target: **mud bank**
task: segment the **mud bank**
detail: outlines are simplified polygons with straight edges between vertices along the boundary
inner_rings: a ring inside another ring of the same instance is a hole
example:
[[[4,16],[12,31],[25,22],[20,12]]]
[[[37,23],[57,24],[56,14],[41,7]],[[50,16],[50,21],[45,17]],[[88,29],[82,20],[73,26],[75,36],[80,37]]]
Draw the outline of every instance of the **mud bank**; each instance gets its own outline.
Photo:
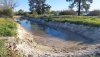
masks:
[[[76,57],[87,56],[91,56],[100,54],[100,45],[98,45],[100,44],[92,45],[88,48],[85,49],[85,48],[77,50],[72,50],[65,52],[56,52],[56,50],[52,47],[45,46],[37,44],[34,39],[35,36],[30,33],[27,31],[22,27],[18,24],[18,29],[17,30],[18,36],[17,34],[18,40],[17,48],[16,48],[19,52],[20,53],[22,54],[22,57]],[[58,24],[56,23],[57,24],[54,23],[51,24],[51,22],[45,24],[49,25],[54,26],[54,24],[56,25],[55,26],[59,27],[58,26],[60,27],[62,27],[60,26],[65,27],[67,26],[63,26],[61,25],[63,24]]]
[[[53,26],[54,24],[56,27],[60,27],[65,28],[71,31],[79,34],[86,37],[86,38],[90,38],[96,40],[98,40],[100,39],[100,27],[91,27],[82,25],[78,25],[72,24],[65,22],[67,23],[59,23],[49,22],[47,25]],[[97,41],[99,42],[100,42],[100,41]]]

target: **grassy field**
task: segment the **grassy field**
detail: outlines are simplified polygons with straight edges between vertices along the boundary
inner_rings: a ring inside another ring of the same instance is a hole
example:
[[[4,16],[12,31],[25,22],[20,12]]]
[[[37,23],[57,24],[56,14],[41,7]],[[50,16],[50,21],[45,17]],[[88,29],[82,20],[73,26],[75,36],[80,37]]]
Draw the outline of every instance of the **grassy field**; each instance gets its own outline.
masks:
[[[15,36],[16,34],[16,24],[13,20],[9,19],[5,18],[7,19],[3,18],[0,18],[0,37],[5,36]]]
[[[50,16],[46,17],[45,21],[46,19],[46,21],[50,21],[63,22],[63,23],[66,22],[72,23],[80,25],[80,24],[88,26],[92,26],[99,27],[100,25],[100,17],[94,16],[95,17],[89,16],[68,16],[65,15],[61,16]]]

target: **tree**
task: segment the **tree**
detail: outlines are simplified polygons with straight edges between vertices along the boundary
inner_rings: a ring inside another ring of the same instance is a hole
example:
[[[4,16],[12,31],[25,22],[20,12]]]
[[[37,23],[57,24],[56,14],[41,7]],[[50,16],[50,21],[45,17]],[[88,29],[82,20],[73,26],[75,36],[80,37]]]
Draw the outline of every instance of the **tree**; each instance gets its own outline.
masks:
[[[16,0],[0,0],[0,5],[1,3],[4,7],[14,9],[15,8],[17,4],[16,5]]]
[[[36,11],[38,14],[43,14],[47,11],[48,11],[49,8],[50,10],[51,6],[46,4],[46,2],[45,4],[46,0],[28,0],[29,2],[30,9],[31,13],[32,11]]]
[[[90,4],[94,1],[92,0],[67,0],[65,1],[72,2],[72,4],[68,7],[72,8],[76,6],[78,7],[78,16],[80,16],[80,11],[84,9],[86,12],[87,12],[90,7]]]
[[[20,9],[18,12],[18,15],[23,15],[24,14],[24,10]]]

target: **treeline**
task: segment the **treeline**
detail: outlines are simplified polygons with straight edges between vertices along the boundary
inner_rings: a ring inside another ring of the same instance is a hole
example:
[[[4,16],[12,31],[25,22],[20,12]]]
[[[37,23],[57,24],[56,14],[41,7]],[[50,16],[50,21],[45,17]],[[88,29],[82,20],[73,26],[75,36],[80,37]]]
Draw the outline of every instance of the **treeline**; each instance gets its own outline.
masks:
[[[93,3],[93,0],[66,0],[66,2],[71,2],[71,4],[69,5],[69,10],[62,10],[62,11],[51,11],[50,9],[51,9],[51,6],[47,4],[46,3],[47,0],[28,0],[29,1],[30,12],[24,12],[23,10],[20,10],[17,12],[17,16],[19,14],[19,15],[29,16],[29,17],[36,17],[37,15],[77,15],[80,16],[80,15],[85,15],[85,16],[100,16],[100,10],[93,10],[93,11],[89,11],[91,3]],[[76,11],[73,8],[76,7],[77,9]],[[24,12],[24,13],[23,12]]]
[[[25,12],[24,10],[20,9],[19,11],[15,12],[15,15],[19,15],[29,17],[34,17],[45,16],[52,15],[50,16],[54,15],[53,16],[66,15],[73,15],[77,16],[77,11],[72,10],[68,10],[56,11],[48,11],[47,13],[40,15],[38,15],[38,13],[34,11],[32,12]],[[80,14],[84,16],[100,16],[100,10],[94,10],[92,11],[88,11],[90,12],[86,13],[83,11],[82,10]]]
[[[93,0],[66,0],[66,2],[71,2],[70,6],[69,4],[69,9],[71,9],[71,10],[57,11],[56,10],[56,14],[61,15],[78,15],[78,16],[82,15],[83,11],[84,13],[88,13],[89,12],[90,4],[93,3]],[[51,7],[51,6],[46,3],[47,0],[28,0],[30,9],[29,9],[30,11],[29,15],[30,14],[29,16],[39,15],[48,14],[46,13],[50,14],[51,12],[51,14],[55,12],[55,11],[50,12],[52,11],[50,11]],[[77,11],[74,11],[73,8],[76,7],[77,9]],[[25,12],[25,14],[26,14],[26,13]]]
[[[44,14],[46,11],[50,11],[51,6],[50,5],[46,4],[46,0],[28,0],[29,1],[30,10],[32,13],[33,11],[37,12],[37,14]],[[71,2],[71,4],[69,6],[70,9],[73,9],[75,7],[77,8],[77,14],[79,16],[81,15],[81,11],[85,11],[85,12],[88,12],[89,11],[90,5],[91,3],[93,3],[93,0],[66,0],[66,2]],[[65,14],[65,13],[63,13],[63,11],[62,11],[62,14]],[[71,12],[71,14],[73,13],[74,14],[74,12]],[[67,11],[69,14],[70,12]],[[67,13],[66,14],[67,14]]]
[[[17,2],[16,4],[15,0],[0,0],[1,4],[0,2],[0,6],[4,5],[2,6],[4,7],[0,7],[0,16],[3,17],[4,16],[9,17],[13,17],[14,13],[16,15],[20,15],[32,17],[36,17],[38,15],[80,15],[95,16],[100,16],[100,10],[89,11],[90,5],[92,2],[93,4],[93,0],[66,0],[66,2],[71,2],[71,4],[69,6],[69,10],[63,10],[62,8],[62,11],[53,11],[49,10],[51,9],[51,6],[47,4],[46,3],[47,0],[28,0],[29,2],[30,12],[26,12],[20,9],[19,11],[15,12],[14,11],[14,7],[15,9]],[[72,8],[76,7],[78,9],[76,11]]]

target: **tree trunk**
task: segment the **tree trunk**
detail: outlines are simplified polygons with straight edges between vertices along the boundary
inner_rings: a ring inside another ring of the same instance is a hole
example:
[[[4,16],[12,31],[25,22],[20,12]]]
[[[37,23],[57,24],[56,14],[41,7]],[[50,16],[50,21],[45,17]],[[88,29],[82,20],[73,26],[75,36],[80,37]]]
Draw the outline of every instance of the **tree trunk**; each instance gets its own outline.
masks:
[[[81,4],[81,0],[79,0],[78,11],[78,16],[80,16]]]

